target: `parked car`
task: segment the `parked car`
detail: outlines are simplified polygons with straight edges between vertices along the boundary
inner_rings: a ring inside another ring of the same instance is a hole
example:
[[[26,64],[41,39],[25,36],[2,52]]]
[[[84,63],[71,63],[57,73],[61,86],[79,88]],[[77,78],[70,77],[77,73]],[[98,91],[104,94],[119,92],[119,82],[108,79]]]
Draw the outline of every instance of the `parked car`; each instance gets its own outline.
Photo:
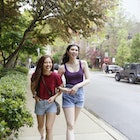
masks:
[[[54,70],[58,70],[59,68],[59,64],[55,63],[54,66]]]
[[[118,81],[122,80],[120,79],[124,79],[128,80],[129,83],[134,83],[138,81],[140,81],[140,64],[138,63],[132,63],[130,64],[126,64],[123,68],[123,69],[117,72],[116,72],[115,76],[115,80]]]
[[[123,68],[117,65],[108,65],[108,73],[115,73],[120,70]]]

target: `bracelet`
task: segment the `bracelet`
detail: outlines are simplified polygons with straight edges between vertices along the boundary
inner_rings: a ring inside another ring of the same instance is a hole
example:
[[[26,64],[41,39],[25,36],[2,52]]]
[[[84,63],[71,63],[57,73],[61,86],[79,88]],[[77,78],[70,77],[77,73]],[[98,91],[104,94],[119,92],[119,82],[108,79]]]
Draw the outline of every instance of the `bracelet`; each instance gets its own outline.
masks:
[[[35,98],[37,94],[35,94],[37,93],[33,94],[33,98]]]

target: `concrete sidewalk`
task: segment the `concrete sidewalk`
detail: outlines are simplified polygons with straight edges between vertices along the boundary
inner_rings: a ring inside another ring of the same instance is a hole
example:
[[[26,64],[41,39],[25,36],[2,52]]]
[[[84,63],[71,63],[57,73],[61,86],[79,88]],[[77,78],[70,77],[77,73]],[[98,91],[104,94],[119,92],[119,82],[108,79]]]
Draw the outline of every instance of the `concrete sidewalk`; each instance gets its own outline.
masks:
[[[110,126],[102,120],[96,117],[85,109],[83,108],[80,114],[76,124],[75,132],[76,140],[128,140],[128,139],[116,130]],[[33,116],[34,120],[34,124],[32,128],[29,128],[25,127],[21,129],[18,140],[40,140],[40,136],[38,131],[37,128],[37,124],[36,117],[34,113],[34,104],[35,102],[32,96],[30,89],[30,87],[28,87],[29,93],[28,91],[27,98],[27,106],[28,108],[31,112]],[[65,136],[66,128],[65,118],[64,117],[63,111],[61,108],[61,114],[57,116],[54,124],[54,140],[66,140]],[[57,100],[61,105],[61,94],[57,99]]]

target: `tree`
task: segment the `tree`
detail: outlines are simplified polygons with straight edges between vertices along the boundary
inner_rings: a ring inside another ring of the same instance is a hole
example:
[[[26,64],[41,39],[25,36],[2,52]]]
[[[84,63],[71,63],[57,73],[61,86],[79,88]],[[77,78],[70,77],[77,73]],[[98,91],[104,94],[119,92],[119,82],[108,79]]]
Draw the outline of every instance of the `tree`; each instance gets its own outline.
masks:
[[[20,3],[24,0],[5,1],[1,0],[0,3],[0,38],[0,50],[3,60],[3,65],[6,66],[6,63],[10,60],[12,65],[14,66],[16,62],[17,58],[18,60],[18,55],[13,55],[14,52],[17,48],[23,36],[22,37],[22,33],[25,28],[27,24],[26,19],[22,17],[20,12],[19,9],[20,5],[16,4],[19,3]],[[10,56],[14,56],[13,58]]]
[[[71,34],[72,32],[80,34],[84,37],[86,37],[90,35],[90,34],[100,30],[104,25],[107,20],[107,12],[112,8],[114,4],[113,1],[99,0],[84,0],[86,1],[80,0],[57,0],[59,1],[51,0],[43,1],[45,0],[36,0],[32,1],[26,0],[24,1],[20,0],[20,1],[16,0],[10,1],[11,0],[4,1],[2,0],[0,4],[1,4],[0,8],[1,12],[0,25],[0,37],[2,37],[5,32],[9,30],[13,30],[18,31],[16,30],[20,29],[22,37],[17,43],[16,47],[7,58],[5,58],[6,62],[4,66],[5,67],[7,68],[14,67],[15,62],[26,41],[34,39],[34,43],[38,43],[43,45],[51,43],[55,40],[56,37],[60,37],[64,39],[62,40],[68,41],[73,34]],[[22,24],[22,28],[20,28],[20,23],[21,19],[23,16],[20,12],[19,8],[25,5],[27,3],[30,8],[25,11],[30,13],[29,14],[30,18],[26,19],[28,22],[23,27],[23,22]],[[0,48],[3,55],[2,45],[4,44],[0,44]],[[11,13],[8,13],[10,9]]]
[[[121,8],[121,3],[120,3],[117,8],[119,9],[114,9],[114,12],[113,10],[111,14],[110,12],[110,17],[104,29],[106,34],[106,39],[103,44],[102,49],[104,52],[108,52],[110,58],[115,58],[116,54],[117,56],[117,59],[121,59],[116,61],[119,62],[124,63],[126,62],[120,62],[122,61],[121,57],[118,57],[120,54],[121,53],[117,51],[121,49],[122,49],[121,46],[124,50],[124,45],[125,45],[129,48],[128,36],[132,27],[133,23],[132,21],[127,19],[125,13],[124,15],[124,10],[125,9]],[[122,56],[122,58],[124,54],[125,55],[124,53]]]
[[[122,40],[122,41],[118,47],[117,50],[116,59],[116,63],[121,66],[125,66],[123,65],[127,62],[129,62],[130,54],[130,47],[129,47],[127,42],[124,40]]]
[[[135,36],[132,41],[132,45],[130,46],[131,54],[131,59],[130,57],[132,63],[133,62],[140,62],[140,34],[139,34],[135,35]]]
[[[97,58],[103,57],[102,56],[100,52],[96,47],[96,49],[92,47],[88,49],[90,50],[87,51],[88,58],[90,59],[89,65],[90,67],[94,66],[95,67],[99,67],[99,61],[98,63]]]

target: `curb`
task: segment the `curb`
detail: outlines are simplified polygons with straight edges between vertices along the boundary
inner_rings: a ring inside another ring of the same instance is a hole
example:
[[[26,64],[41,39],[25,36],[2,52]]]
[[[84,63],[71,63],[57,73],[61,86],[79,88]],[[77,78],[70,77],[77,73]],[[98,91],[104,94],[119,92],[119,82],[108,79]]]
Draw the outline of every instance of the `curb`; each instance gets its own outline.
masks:
[[[103,129],[112,137],[116,140],[130,140],[128,138],[116,129],[110,125],[102,119],[97,115],[94,113],[92,113],[94,112],[90,113],[92,111],[89,111],[89,110],[85,108],[81,111],[85,114],[93,121],[99,126]]]

